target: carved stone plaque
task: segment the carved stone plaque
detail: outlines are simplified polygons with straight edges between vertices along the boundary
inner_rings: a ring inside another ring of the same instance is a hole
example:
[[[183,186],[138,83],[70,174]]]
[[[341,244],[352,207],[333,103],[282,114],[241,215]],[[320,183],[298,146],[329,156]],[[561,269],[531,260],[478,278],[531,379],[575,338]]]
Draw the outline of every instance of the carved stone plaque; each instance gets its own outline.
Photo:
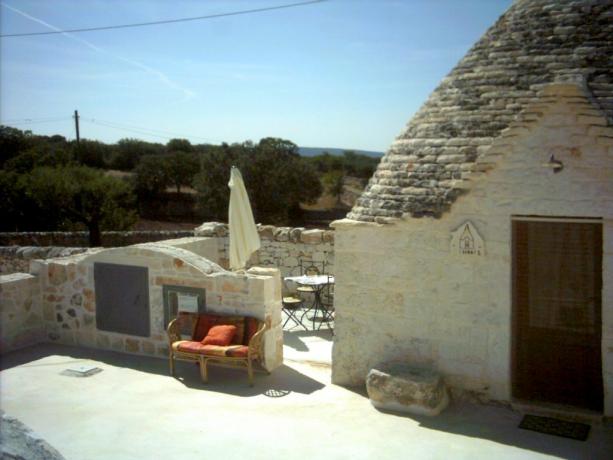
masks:
[[[458,255],[479,256],[485,256],[485,249],[484,242],[474,226],[470,221],[466,221],[455,230],[452,232],[451,245],[451,252]]]

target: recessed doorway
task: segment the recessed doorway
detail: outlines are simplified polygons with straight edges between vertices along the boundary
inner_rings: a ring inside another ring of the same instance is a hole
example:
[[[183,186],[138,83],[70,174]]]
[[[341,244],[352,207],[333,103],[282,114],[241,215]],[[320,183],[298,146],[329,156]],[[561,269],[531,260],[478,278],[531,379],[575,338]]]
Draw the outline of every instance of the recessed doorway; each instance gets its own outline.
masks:
[[[603,391],[601,346],[602,314],[601,302],[602,282],[602,224],[599,220],[565,219],[515,218],[512,223],[513,275],[513,343],[512,385],[514,398],[575,406],[598,411],[603,410]]]

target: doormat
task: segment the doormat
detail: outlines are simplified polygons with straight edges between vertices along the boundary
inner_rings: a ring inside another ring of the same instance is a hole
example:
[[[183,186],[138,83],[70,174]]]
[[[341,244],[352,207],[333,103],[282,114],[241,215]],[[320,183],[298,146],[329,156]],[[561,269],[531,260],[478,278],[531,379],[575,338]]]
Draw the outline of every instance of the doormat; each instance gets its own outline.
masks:
[[[525,415],[519,425],[519,428],[567,438],[583,441],[587,439],[591,426],[583,423],[565,421],[552,418],[532,415]]]

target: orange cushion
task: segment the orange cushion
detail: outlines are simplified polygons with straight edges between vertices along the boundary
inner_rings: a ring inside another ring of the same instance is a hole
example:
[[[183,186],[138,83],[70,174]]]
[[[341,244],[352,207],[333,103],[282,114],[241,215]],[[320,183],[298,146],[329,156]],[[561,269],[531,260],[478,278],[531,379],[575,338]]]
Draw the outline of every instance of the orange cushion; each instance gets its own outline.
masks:
[[[231,344],[243,344],[245,332],[245,318],[241,316],[225,316],[214,314],[203,314],[198,316],[197,322],[193,334],[192,340],[197,341],[201,341],[205,338],[212,327],[218,325],[232,325],[236,327],[236,332]]]
[[[211,345],[203,345],[203,354],[207,355],[208,356],[226,356],[226,353],[229,347],[225,346]]]
[[[175,342],[177,345],[176,350],[181,352],[194,353],[212,356],[226,356],[227,350],[232,347],[228,347],[215,345],[204,345],[203,343],[194,341],[181,341],[179,342]]]
[[[226,351],[226,355],[230,357],[237,357],[246,358],[248,355],[249,346],[242,345],[240,346],[232,347],[228,347],[228,350]]]
[[[212,327],[211,327],[206,336],[202,341],[202,345],[210,345],[229,346],[236,333],[237,328],[233,325],[217,325]]]
[[[198,316],[197,322],[194,331],[192,339],[195,341],[201,341],[205,338],[211,328],[218,323],[216,322],[220,319],[219,315],[209,314],[203,314]]]
[[[179,341],[181,342],[174,342],[179,344],[177,345],[176,350],[191,353],[204,353],[204,346],[201,342],[191,341]],[[174,343],[173,347],[174,349]]]

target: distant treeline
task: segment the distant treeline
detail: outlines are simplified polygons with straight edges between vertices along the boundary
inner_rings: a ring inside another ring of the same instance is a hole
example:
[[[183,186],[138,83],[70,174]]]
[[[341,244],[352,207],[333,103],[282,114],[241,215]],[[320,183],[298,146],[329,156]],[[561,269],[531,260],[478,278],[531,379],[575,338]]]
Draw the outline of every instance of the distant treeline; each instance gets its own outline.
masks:
[[[342,157],[325,154],[307,158],[299,155],[297,146],[290,141],[276,138],[265,138],[256,143],[250,142],[216,145],[191,143],[185,139],[173,139],[164,144],[126,138],[112,144],[83,139],[79,142],[66,140],[62,135],[44,136],[6,126],[0,126],[0,225],[0,231],[29,231],[89,228],[94,245],[101,229],[118,230],[129,228],[136,220],[138,215],[152,217],[151,210],[161,209],[163,204],[174,199],[194,210],[193,219],[226,221],[229,190],[227,185],[231,166],[237,165],[243,174],[257,222],[285,224],[301,213],[299,203],[314,203],[321,194],[324,186],[332,193],[338,194],[338,182],[346,175],[366,178],[371,176],[379,159],[346,151]],[[110,173],[106,170],[123,171],[127,174]],[[189,194],[184,193],[187,186],[191,189]]]

